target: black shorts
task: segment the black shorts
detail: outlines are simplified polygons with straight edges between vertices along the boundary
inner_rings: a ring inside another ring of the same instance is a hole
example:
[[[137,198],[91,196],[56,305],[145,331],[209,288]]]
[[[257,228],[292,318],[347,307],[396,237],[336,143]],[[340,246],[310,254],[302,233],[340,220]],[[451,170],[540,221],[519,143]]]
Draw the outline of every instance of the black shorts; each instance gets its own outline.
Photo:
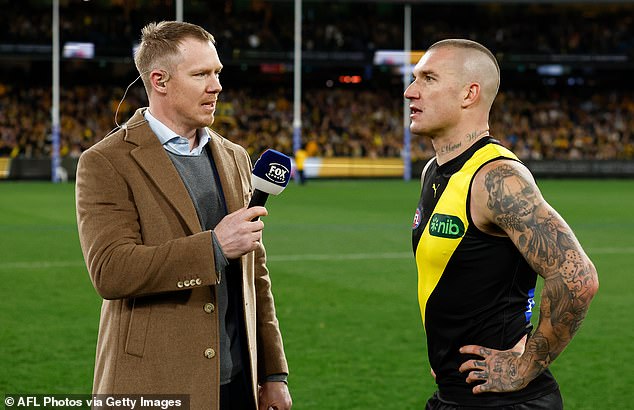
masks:
[[[530,400],[526,402],[511,405],[499,406],[460,406],[446,403],[440,400],[437,392],[429,399],[424,410],[482,410],[487,408],[501,410],[563,410],[563,401],[559,389],[557,389],[551,393],[550,393],[536,399]]]

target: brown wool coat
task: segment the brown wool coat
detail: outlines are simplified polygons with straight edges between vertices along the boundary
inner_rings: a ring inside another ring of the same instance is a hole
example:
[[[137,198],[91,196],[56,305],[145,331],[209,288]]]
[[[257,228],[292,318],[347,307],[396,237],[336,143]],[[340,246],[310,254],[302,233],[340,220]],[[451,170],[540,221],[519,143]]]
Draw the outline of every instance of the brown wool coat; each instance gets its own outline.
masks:
[[[76,187],[77,220],[81,245],[88,270],[95,289],[103,298],[96,354],[93,394],[190,394],[191,409],[217,410],[219,392],[218,327],[215,286],[222,277],[216,272],[211,231],[202,231],[194,205],[179,175],[156,136],[152,132],[139,109],[124,127],[83,153],[78,164]],[[267,375],[288,372],[269,279],[264,247],[241,257],[244,313],[254,397],[259,383]],[[246,205],[251,195],[251,162],[245,150],[212,132],[211,150],[219,175],[228,211],[232,212]]]

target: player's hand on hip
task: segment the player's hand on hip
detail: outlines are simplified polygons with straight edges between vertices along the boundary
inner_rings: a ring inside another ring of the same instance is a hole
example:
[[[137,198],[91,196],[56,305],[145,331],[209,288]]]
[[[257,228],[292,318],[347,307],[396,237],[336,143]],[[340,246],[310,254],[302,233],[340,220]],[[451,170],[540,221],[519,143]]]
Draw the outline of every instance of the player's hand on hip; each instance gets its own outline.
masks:
[[[465,361],[459,368],[460,373],[469,372],[466,379],[467,383],[484,382],[473,387],[473,393],[476,394],[487,392],[509,392],[519,390],[524,387],[531,381],[524,376],[527,365],[520,359],[524,351],[527,339],[527,334],[512,348],[504,351],[497,350],[475,345],[468,345],[460,348],[460,353],[476,355],[481,357],[481,359],[473,359]]]
[[[225,216],[218,224],[214,230],[217,239],[225,255],[229,259],[234,259],[252,251],[259,247],[262,237],[262,232],[264,225],[261,220],[251,221],[257,217],[265,216],[268,214],[266,208],[260,206],[256,206],[251,208],[242,208],[232,213]]]

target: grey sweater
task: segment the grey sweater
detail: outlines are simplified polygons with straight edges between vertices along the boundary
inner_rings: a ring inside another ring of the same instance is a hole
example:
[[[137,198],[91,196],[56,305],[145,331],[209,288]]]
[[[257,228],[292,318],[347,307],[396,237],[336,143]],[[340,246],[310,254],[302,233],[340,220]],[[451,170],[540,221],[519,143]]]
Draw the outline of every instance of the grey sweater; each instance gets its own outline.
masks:
[[[222,275],[220,282],[216,287],[216,300],[219,325],[219,336],[220,384],[226,384],[242,370],[242,364],[240,336],[240,328],[243,320],[240,313],[241,287],[239,261],[227,261],[218,244],[213,230],[216,226],[227,213],[221,186],[218,180],[212,158],[209,154],[205,148],[200,156],[182,156],[166,151],[180,175],[193,201],[203,230],[212,230],[216,264],[216,268]]]

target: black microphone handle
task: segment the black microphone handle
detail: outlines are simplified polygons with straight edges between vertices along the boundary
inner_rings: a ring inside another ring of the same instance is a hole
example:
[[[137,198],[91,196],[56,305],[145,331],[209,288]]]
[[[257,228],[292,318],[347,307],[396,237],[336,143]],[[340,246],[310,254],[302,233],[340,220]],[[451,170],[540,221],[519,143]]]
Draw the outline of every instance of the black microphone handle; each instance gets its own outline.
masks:
[[[256,206],[264,206],[266,202],[269,195],[269,194],[260,190],[256,189],[255,189],[252,196],[250,201],[248,207],[249,208]]]
[[[248,209],[249,208],[256,206],[264,206],[266,202],[269,195],[268,193],[255,189],[253,193],[252,197],[248,205]],[[256,217],[251,220],[253,221],[257,221],[260,217]]]

